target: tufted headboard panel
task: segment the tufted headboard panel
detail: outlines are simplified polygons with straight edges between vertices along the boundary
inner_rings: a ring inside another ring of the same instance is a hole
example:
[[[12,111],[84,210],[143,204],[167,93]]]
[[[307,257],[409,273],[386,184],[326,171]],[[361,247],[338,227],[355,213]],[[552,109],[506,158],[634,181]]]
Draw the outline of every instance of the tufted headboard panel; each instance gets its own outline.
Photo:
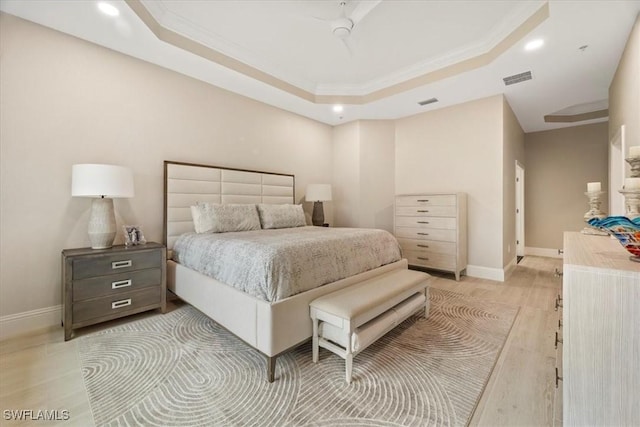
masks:
[[[287,204],[295,202],[295,175],[257,171],[245,170],[177,162],[164,161],[164,243],[170,251],[175,241],[180,234],[194,230],[190,207],[199,201],[218,203],[277,204]]]

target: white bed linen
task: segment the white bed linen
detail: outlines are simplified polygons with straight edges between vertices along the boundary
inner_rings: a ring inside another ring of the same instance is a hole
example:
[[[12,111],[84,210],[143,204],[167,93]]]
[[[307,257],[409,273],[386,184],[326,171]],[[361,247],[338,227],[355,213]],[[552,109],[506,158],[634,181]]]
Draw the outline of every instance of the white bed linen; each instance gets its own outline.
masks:
[[[179,237],[174,246],[173,259],[179,263],[255,297],[269,302],[273,302],[366,271],[401,260],[401,254],[397,240],[385,230],[317,227],[306,226],[294,228],[206,234],[187,233]]]

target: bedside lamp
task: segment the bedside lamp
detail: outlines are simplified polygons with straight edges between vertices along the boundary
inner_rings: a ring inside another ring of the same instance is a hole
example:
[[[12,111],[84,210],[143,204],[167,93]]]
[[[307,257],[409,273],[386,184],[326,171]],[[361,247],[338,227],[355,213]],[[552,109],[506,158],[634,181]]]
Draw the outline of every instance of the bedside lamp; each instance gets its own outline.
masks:
[[[129,168],[120,166],[101,164],[77,164],[72,166],[72,196],[79,197],[93,197],[92,205],[88,229],[89,237],[92,249],[104,249],[112,247],[116,232],[116,224],[112,198],[130,198],[134,196],[133,173]]]
[[[315,226],[322,226],[324,222],[323,201],[331,201],[332,197],[331,186],[328,184],[310,184],[307,186],[306,197],[306,201],[313,201],[314,205],[312,217],[312,224]]]

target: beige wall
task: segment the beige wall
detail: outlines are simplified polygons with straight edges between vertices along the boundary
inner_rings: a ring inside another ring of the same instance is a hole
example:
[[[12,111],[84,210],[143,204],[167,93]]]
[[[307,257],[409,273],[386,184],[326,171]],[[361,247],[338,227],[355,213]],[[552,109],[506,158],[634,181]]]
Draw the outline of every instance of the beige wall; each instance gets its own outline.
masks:
[[[365,120],[360,122],[360,192],[361,196],[360,215],[360,222],[359,226],[367,228],[378,228],[393,232],[393,215],[395,188],[395,122],[388,120]]]
[[[360,164],[359,160],[360,154],[360,127],[358,122],[351,122],[346,124],[334,127],[332,136],[333,142],[333,170],[332,189],[334,216],[334,225],[340,227],[355,227],[359,226],[360,186]]]
[[[639,14],[629,37],[624,51],[609,89],[609,127],[608,131],[609,139],[613,138],[621,125],[625,125],[626,146],[636,146],[640,144],[640,19]]]
[[[468,194],[468,257],[470,266],[503,270],[502,242],[503,188],[502,180],[503,160],[503,96],[499,95],[396,120],[396,194],[427,192],[462,191]]]
[[[524,139],[524,133],[514,113],[506,99],[507,98],[503,98],[503,184],[503,266],[507,266],[516,256],[516,195],[515,169],[516,160],[525,167]]]
[[[87,227],[90,199],[70,197],[71,164],[97,162],[130,166],[134,172],[136,197],[115,201],[119,224],[141,224],[148,240],[162,241],[162,176],[164,159],[296,174],[296,198],[302,200],[307,183],[332,182],[332,127],[251,100],[176,73],[2,13],[0,17],[0,240],[0,316],[60,305],[60,251],[64,248],[88,246]]]
[[[393,232],[394,173],[395,137],[395,128],[394,121],[384,120],[362,120],[334,127],[333,138],[334,149],[333,178],[334,203],[336,226],[378,228]]]
[[[579,231],[584,227],[583,216],[589,209],[588,200],[584,194],[588,182],[601,182],[602,188],[606,189],[608,185],[608,130],[607,122],[525,134],[525,154],[526,158],[525,185],[525,239],[527,247],[553,249],[563,248],[563,231]],[[608,212],[607,199],[604,196],[602,208],[604,212]]]

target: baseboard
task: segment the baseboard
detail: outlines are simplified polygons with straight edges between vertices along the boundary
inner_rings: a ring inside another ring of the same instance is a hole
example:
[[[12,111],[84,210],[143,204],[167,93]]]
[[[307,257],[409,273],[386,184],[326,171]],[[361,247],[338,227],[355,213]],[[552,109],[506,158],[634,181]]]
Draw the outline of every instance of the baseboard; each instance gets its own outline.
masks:
[[[39,309],[0,317],[0,341],[37,330],[61,325],[61,314],[62,306],[58,305]]]
[[[505,270],[497,268],[492,268],[481,266],[467,265],[466,272],[467,276],[478,278],[491,280],[504,282],[505,278]]]
[[[562,254],[559,254],[559,249],[543,248],[529,247],[525,247],[525,255],[529,255],[545,257],[556,258],[562,258]]]

